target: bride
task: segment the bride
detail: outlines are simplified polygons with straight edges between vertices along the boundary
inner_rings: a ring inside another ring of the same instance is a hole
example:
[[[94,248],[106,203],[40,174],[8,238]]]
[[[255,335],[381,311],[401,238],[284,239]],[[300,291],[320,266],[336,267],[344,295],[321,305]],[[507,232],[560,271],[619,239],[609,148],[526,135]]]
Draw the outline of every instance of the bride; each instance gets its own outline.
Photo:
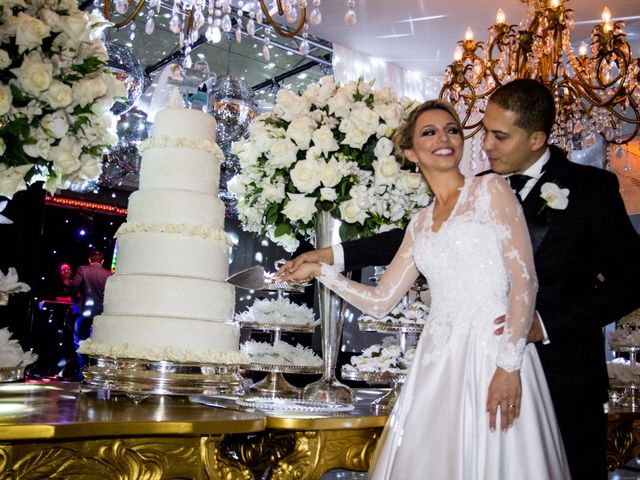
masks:
[[[570,477],[562,443],[543,371],[535,347],[525,341],[532,321],[537,285],[529,236],[521,208],[505,179],[494,174],[465,178],[458,168],[463,152],[463,131],[455,110],[446,102],[431,100],[415,109],[394,137],[397,152],[418,167],[436,196],[434,202],[416,215],[409,224],[401,247],[376,287],[366,286],[346,279],[326,264],[308,263],[281,271],[285,280],[297,280],[315,277],[363,312],[382,317],[396,305],[421,272],[429,282],[432,298],[429,320],[421,337],[406,382],[384,430],[369,473],[371,479],[409,480],[414,479],[566,479]],[[494,320],[504,315],[505,319],[504,335],[494,335]]]

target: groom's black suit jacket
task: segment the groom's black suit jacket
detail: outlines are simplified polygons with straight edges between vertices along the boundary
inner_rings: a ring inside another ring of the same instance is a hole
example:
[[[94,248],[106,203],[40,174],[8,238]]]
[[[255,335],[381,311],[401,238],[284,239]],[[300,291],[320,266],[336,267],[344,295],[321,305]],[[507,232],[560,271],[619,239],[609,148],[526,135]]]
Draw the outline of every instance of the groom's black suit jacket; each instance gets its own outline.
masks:
[[[537,344],[558,417],[578,405],[590,404],[599,409],[607,399],[608,379],[606,369],[602,328],[640,306],[640,240],[625,211],[615,175],[602,169],[576,164],[567,160],[562,150],[551,146],[551,155],[540,178],[523,202],[523,208],[531,236],[539,285],[536,306],[546,328],[550,341],[548,345]],[[391,261],[402,241],[404,230],[394,230],[374,237],[343,243],[347,270],[370,265],[386,265]],[[540,187],[548,181],[570,190],[566,210],[552,210],[540,196]]]

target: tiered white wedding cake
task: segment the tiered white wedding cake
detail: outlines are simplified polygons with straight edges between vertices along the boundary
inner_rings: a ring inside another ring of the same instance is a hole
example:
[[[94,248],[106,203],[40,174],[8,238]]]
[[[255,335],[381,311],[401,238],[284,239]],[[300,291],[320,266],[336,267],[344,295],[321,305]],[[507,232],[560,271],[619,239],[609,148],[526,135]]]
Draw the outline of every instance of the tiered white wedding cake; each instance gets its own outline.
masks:
[[[103,314],[94,319],[92,337],[81,344],[79,353],[120,358],[134,358],[180,362],[243,363],[247,358],[239,352],[239,326],[234,321],[235,291],[233,285],[227,283],[230,241],[224,229],[224,203],[217,197],[221,162],[224,157],[216,142],[216,126],[214,118],[201,111],[181,108],[173,98],[171,106],[156,114],[152,138],[141,145],[142,159],[139,190],[131,195],[127,220],[117,232],[118,244],[117,272],[107,280]]]

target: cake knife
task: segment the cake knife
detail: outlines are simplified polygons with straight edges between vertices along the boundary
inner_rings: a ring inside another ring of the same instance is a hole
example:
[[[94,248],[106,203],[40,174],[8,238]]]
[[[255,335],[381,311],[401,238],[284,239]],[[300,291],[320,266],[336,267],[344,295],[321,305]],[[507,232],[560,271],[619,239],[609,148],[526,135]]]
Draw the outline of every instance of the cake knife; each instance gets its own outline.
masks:
[[[274,274],[267,274],[262,266],[254,266],[239,272],[229,277],[226,281],[238,287],[249,290],[273,291],[296,292],[301,293],[311,283],[305,282],[301,283],[297,282],[288,282],[282,281]]]
[[[241,271],[229,277],[226,281],[238,287],[249,290],[264,290],[266,286],[265,277],[265,269],[261,266],[254,266]]]

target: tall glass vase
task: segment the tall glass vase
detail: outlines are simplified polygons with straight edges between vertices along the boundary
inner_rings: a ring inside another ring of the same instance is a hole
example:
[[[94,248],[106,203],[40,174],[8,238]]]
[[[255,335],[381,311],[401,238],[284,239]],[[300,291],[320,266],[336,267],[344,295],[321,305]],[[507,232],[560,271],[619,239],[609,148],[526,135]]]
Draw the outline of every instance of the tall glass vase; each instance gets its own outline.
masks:
[[[305,387],[303,393],[304,399],[336,404],[354,404],[356,399],[355,395],[352,389],[338,381],[335,373],[338,354],[340,348],[344,318],[344,301],[318,281],[317,286],[322,336],[322,346],[324,365],[323,378]],[[329,212],[318,212],[316,227],[316,248],[330,247],[338,238],[338,230],[340,226],[340,221],[332,218]]]

